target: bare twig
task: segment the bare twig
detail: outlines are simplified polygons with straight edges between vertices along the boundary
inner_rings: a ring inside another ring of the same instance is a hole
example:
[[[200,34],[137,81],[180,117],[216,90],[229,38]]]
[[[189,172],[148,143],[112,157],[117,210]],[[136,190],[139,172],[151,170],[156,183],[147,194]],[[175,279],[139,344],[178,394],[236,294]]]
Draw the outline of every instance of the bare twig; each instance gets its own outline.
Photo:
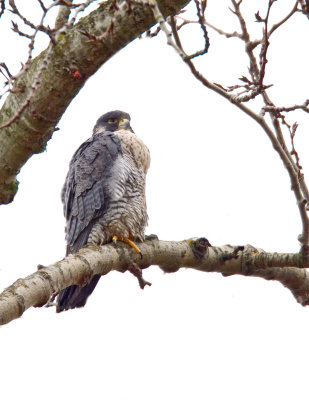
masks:
[[[179,46],[177,47],[183,51],[182,44],[179,37],[178,30],[176,23],[176,20],[174,16],[171,16],[169,21],[172,31],[173,36],[177,46]]]
[[[269,41],[268,24],[270,12],[271,8],[274,3],[275,0],[268,0],[268,6],[266,14],[266,16],[264,19],[260,17],[259,13],[256,13],[256,17],[258,22],[262,22],[264,24],[263,35],[262,44],[260,54],[259,56],[260,60],[259,79],[258,84],[258,88],[261,92],[263,89],[263,82],[265,75],[266,65],[268,61],[267,58],[267,53],[270,42]]]
[[[192,59],[196,57],[200,56],[208,52],[209,46],[210,44],[205,22],[205,16],[204,14],[206,10],[206,6],[207,2],[203,1],[200,4],[199,0],[194,0],[196,6],[198,22],[203,33],[204,41],[204,47],[202,50],[198,51],[190,56],[188,56]]]
[[[215,31],[219,34],[224,36],[227,38],[237,38],[241,39],[245,41],[249,38],[245,36],[243,36],[243,34],[236,31],[232,32],[227,32],[215,26],[209,22],[205,20],[205,24]],[[296,2],[291,10],[282,20],[277,23],[274,24],[268,32],[268,38],[280,27],[298,11],[298,1],[296,1]],[[252,40],[251,41],[250,46],[253,50],[254,49],[263,42],[263,37],[262,39]],[[233,13],[237,15],[237,11],[233,10],[231,10]],[[194,21],[187,21],[190,23],[196,22]],[[180,18],[182,17],[177,17]]]
[[[14,116],[6,122],[0,126],[0,129],[2,129],[9,126],[21,117],[26,108],[28,107],[31,102],[31,101],[34,96],[36,90],[40,84],[41,82],[41,78],[43,73],[46,69],[53,49],[53,47],[51,44],[47,51],[39,69],[38,70],[36,76],[35,76],[31,85],[29,93],[26,99]]]
[[[279,112],[277,113],[285,112],[289,112],[297,110],[302,110],[308,113],[309,113],[309,99],[307,99],[304,103],[300,105],[296,105],[287,107],[285,106],[281,107],[271,106],[264,106],[262,109],[262,111],[265,115],[265,112]]]
[[[41,22],[37,25],[36,25],[29,20],[22,14],[21,14],[16,5],[14,0],[10,0],[9,3],[12,8],[10,11],[14,14],[18,16],[23,22],[26,25],[35,31],[40,31],[45,33],[49,36],[51,37],[53,31],[50,28],[43,25],[43,22],[45,18],[48,11],[56,5],[58,4],[56,3],[52,4],[51,6],[46,9],[45,10],[41,19]]]
[[[190,55],[186,54],[186,58],[191,59],[195,58],[199,56],[203,55],[208,52],[209,46],[209,40],[208,33],[206,27],[205,18],[204,14],[206,9],[207,1],[201,0],[194,0],[197,12],[197,21],[193,21],[189,20],[183,18],[178,15],[170,17],[167,21],[171,27],[171,32],[177,46],[185,53],[180,40],[178,31],[185,25],[188,24],[195,24],[195,23],[199,24],[203,34],[204,41],[204,45],[203,49],[199,50],[194,53]],[[183,22],[181,25],[177,26],[176,18],[180,18]]]
[[[161,29],[159,26],[157,26],[154,31],[149,30],[146,32],[146,36],[151,38],[155,37],[160,33]]]
[[[169,45],[174,48],[174,49],[181,57],[183,59],[187,58],[187,54],[184,52],[182,48],[178,47],[176,43],[173,39],[173,35],[171,31],[168,28],[164,18],[155,0],[152,0],[149,4],[152,9],[155,20],[158,22],[161,29],[165,34],[166,36],[168,45]]]
[[[239,21],[242,32],[240,38],[245,42],[246,46],[246,52],[249,57],[250,64],[249,69],[250,74],[254,83],[257,83],[259,79],[259,71],[258,64],[254,55],[253,50],[253,45],[247,27],[246,22],[241,12],[240,7],[241,2],[239,1],[231,0],[235,10],[231,10],[237,17]]]
[[[24,37],[25,37],[31,40],[32,39],[32,35],[26,34],[28,33],[23,32],[19,29],[18,24],[13,21],[12,22],[12,30],[18,34],[19,36]]]
[[[226,32],[221,29],[216,27],[212,24],[207,21],[205,21],[205,24],[210,27],[210,28],[214,30],[219,34],[225,36],[227,38],[237,38],[242,39],[242,35],[239,33],[235,31],[230,33]]]
[[[289,19],[298,11],[298,2],[297,0],[293,7],[291,11],[280,21],[272,26],[273,27],[269,30],[268,37],[269,37],[281,26]]]
[[[43,11],[44,12],[48,11],[47,10],[42,0],[38,0],[39,3]]]
[[[7,80],[13,79],[11,78],[13,77],[9,70],[7,66],[3,61],[1,64],[0,62],[0,70],[3,75],[4,75]],[[3,68],[6,72],[7,76],[2,72],[2,70]]]
[[[85,10],[89,5],[99,0],[88,0],[78,5],[75,5],[75,9],[74,13],[72,17],[69,21],[67,25],[69,27],[73,26],[74,25],[79,14]],[[66,1],[66,6],[73,8],[69,1],[67,3]]]
[[[300,161],[298,153],[296,150],[294,140],[297,128],[298,128],[298,124],[296,121],[291,128],[290,130],[291,144],[292,148],[291,155],[294,155],[296,159],[296,163],[298,167],[299,171],[300,172],[302,168],[301,164],[300,166]]]

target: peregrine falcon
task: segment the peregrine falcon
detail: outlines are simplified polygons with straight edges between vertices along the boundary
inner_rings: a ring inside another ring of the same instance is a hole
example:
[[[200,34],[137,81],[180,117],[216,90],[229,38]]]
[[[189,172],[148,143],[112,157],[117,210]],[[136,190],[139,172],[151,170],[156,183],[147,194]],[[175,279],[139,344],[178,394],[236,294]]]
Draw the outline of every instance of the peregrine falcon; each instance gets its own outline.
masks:
[[[61,196],[66,220],[66,228],[67,254],[74,253],[87,243],[102,245],[117,240],[124,241],[139,251],[133,240],[144,240],[144,231],[148,220],[145,195],[145,182],[146,174],[150,164],[150,154],[148,148],[134,133],[130,125],[130,114],[117,110],[106,113],[98,119],[94,127],[92,137],[85,141],[77,150],[72,158]],[[60,291],[57,300],[57,312],[84,306],[88,297],[93,291],[101,276],[96,274],[89,283],[82,287],[74,285]]]

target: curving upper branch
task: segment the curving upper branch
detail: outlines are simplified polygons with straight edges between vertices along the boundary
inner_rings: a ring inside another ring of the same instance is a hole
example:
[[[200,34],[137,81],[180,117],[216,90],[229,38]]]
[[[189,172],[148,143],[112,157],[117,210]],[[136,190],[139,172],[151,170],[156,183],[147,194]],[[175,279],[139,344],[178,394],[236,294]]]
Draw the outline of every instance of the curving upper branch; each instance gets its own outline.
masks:
[[[65,33],[58,35],[57,43],[51,43],[48,48],[32,61],[29,68],[16,79],[13,88],[13,92],[7,98],[0,112],[0,145],[0,204],[7,204],[13,200],[18,188],[18,182],[16,177],[22,167],[33,154],[42,152],[45,148],[47,142],[51,137],[60,119],[72,100],[90,77],[113,55],[156,23],[151,8],[147,3],[139,2],[121,3],[121,7],[114,8],[115,1],[111,0],[103,3],[94,11],[70,28]],[[189,0],[158,0],[160,8],[165,16],[174,14],[187,4]]]

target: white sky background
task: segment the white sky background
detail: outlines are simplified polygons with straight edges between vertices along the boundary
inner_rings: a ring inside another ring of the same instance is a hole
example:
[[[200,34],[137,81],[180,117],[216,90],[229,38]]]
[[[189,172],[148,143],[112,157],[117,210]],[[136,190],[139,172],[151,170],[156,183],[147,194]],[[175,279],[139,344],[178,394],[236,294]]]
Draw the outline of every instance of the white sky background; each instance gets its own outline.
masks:
[[[23,317],[0,329],[0,399],[51,400],[57,398],[126,400],[185,399],[308,399],[309,309],[299,306],[290,293],[279,284],[255,278],[229,277],[186,270],[167,275],[154,266],[143,273],[153,284],[141,291],[135,278],[128,273],[122,274],[115,272],[103,277],[85,308],[57,314],[53,308],[29,309]],[[38,264],[48,265],[62,258],[65,252],[64,223],[60,193],[72,154],[80,144],[90,136],[94,123],[101,114],[119,108],[131,114],[133,128],[151,150],[152,162],[147,182],[149,222],[147,233],[156,233],[160,239],[175,240],[204,236],[214,245],[249,243],[268,251],[295,252],[299,249],[297,236],[301,231],[300,219],[287,174],[264,132],[252,121],[230,104],[201,86],[162,36],[152,39],[136,40],[112,58],[85,86],[67,110],[45,152],[31,158],[18,177],[21,186],[13,204],[0,207],[1,229],[0,287],[4,288],[17,279],[35,271]],[[270,93],[279,106],[301,104],[308,96],[308,54],[306,46],[309,30],[308,20],[299,14],[272,37],[266,82],[275,84]],[[228,85],[237,84],[237,78],[246,73],[247,61],[237,40],[222,38],[209,29],[211,44],[209,54],[197,62],[208,79]],[[308,115],[297,111],[288,121],[299,121],[296,144],[307,179],[309,179],[308,136]],[[227,10],[229,2],[208,0],[208,20],[230,32],[237,28],[237,22]],[[293,1],[281,1],[275,4],[273,14],[275,22],[292,7]],[[267,1],[256,1],[250,12],[251,21],[258,8],[262,11]],[[12,58],[3,54],[13,47],[1,39],[1,60]],[[24,40],[18,39],[13,56],[16,62],[21,60],[19,47]],[[188,34],[185,44],[199,43],[194,34]],[[258,32],[260,25],[251,22],[251,32]],[[254,3],[246,0],[243,8]]]

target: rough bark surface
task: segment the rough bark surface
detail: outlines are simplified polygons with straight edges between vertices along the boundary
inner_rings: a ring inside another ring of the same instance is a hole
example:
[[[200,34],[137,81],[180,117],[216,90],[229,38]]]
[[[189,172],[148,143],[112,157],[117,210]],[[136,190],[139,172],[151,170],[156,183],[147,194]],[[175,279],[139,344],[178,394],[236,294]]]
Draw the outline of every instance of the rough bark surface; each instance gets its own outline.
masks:
[[[126,245],[121,243],[115,245],[111,244],[100,247],[96,246],[83,247],[79,252],[47,267],[42,267],[36,272],[23,279],[18,280],[0,294],[0,326],[20,317],[28,308],[34,306],[39,307],[47,303],[51,297],[64,288],[74,284],[83,285],[90,281],[95,274],[100,274],[104,275],[113,270],[125,272],[131,264],[139,265],[143,269],[151,265],[157,265],[166,272],[175,272],[182,268],[190,268],[206,272],[218,272],[225,276],[237,275],[261,277],[268,280],[275,280],[281,283],[292,292],[297,301],[303,305],[309,305],[309,273],[305,268],[309,268],[309,259],[299,254],[267,253],[250,245],[242,246],[235,246],[227,245],[219,247],[210,246],[206,238],[185,240],[180,242],[169,242],[151,238],[138,245],[143,253],[143,259]]]
[[[26,108],[21,117],[12,124],[0,131],[0,204],[7,204],[13,200],[18,188],[18,183],[16,176],[24,164],[33,154],[42,152],[45,148],[47,142],[51,137],[61,117],[72,100],[90,77],[113,55],[156,23],[151,9],[148,4],[142,4],[132,3],[130,13],[126,6],[117,11],[111,5],[113,1],[107,1],[86,17],[82,19],[65,34],[60,34],[56,46],[49,50],[50,54],[38,86],[35,91],[30,103]],[[14,90],[22,92],[9,95],[0,111],[0,126],[5,124],[17,113],[28,98],[35,77],[45,60],[47,49],[32,61],[30,69],[16,80]],[[188,3],[188,0],[158,0],[159,6],[164,16],[174,14]],[[102,40],[91,40],[81,32],[86,32],[98,37],[104,35]],[[109,30],[113,19],[113,30]]]

